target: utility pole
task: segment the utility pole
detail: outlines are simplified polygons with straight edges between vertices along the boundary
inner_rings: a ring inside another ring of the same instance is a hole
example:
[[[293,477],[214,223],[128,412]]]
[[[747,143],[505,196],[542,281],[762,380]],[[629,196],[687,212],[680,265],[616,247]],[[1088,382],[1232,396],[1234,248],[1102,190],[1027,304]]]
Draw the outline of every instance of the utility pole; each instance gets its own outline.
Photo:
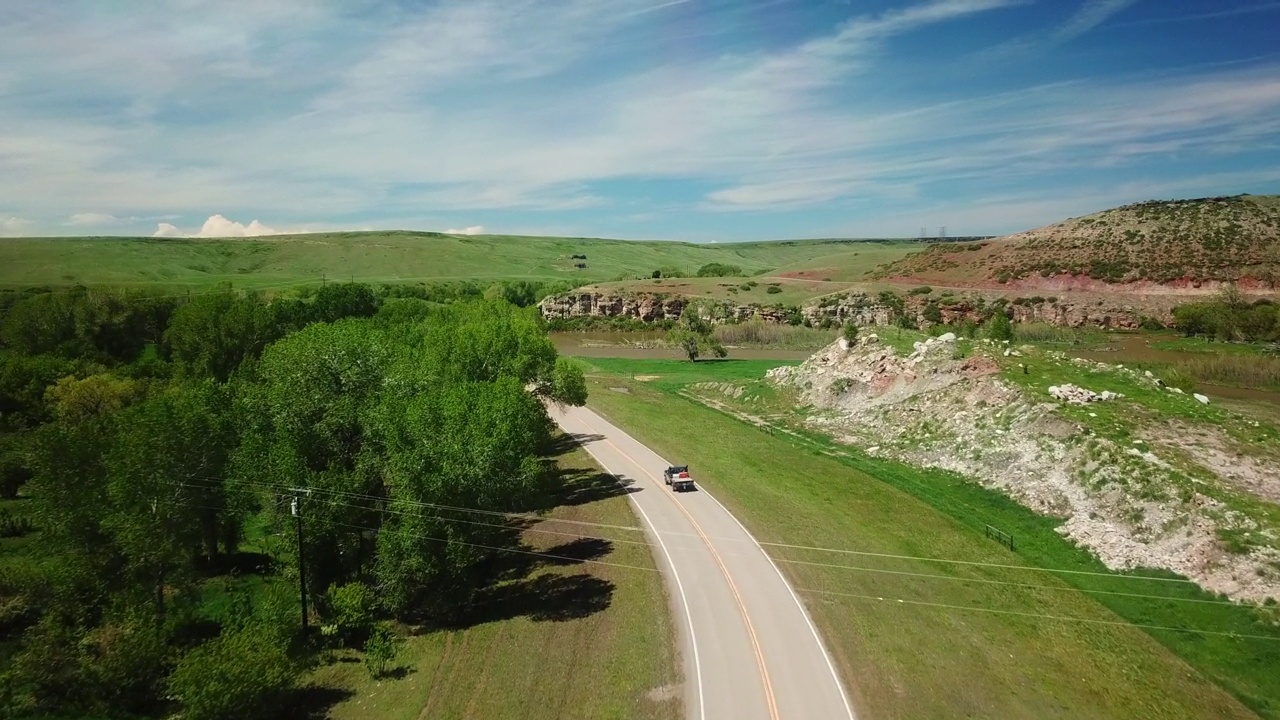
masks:
[[[326,283],[327,279],[326,273],[322,272],[322,285],[323,287]]]
[[[302,512],[301,511],[301,495],[302,489],[298,488],[292,501],[291,510],[296,520],[300,585],[301,611],[301,623],[302,631],[304,638],[308,633],[308,621],[307,598],[304,557]]]

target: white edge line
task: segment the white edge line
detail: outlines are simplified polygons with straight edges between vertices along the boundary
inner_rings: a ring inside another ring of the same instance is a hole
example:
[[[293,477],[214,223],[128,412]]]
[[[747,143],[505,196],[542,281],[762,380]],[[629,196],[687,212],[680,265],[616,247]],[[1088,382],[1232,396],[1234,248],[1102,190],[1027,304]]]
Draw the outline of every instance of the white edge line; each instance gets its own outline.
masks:
[[[678,572],[665,543],[662,539],[661,534],[656,530],[647,514],[641,506],[636,502],[632,500],[630,504],[638,511],[644,520],[650,535],[656,538],[675,579],[678,591],[681,601],[682,609],[686,617],[686,622],[689,632],[693,655],[693,661],[697,686],[699,710],[699,719],[705,720],[706,716],[704,698],[702,676],[696,636],[687,598],[683,585]],[[579,442],[579,445],[585,449],[592,458],[608,473],[606,465],[591,449],[586,443]],[[616,473],[609,473],[618,480]],[[811,623],[809,628],[813,629]],[[829,657],[827,662],[830,663]]]
[[[835,668],[830,654],[803,604],[799,599],[794,590],[771,557],[747,528],[713,495],[700,486],[699,490],[705,493],[714,502],[743,530],[769,562],[786,588],[800,610],[812,634],[822,653],[842,698],[847,713],[850,720],[856,720],[847,692]]]

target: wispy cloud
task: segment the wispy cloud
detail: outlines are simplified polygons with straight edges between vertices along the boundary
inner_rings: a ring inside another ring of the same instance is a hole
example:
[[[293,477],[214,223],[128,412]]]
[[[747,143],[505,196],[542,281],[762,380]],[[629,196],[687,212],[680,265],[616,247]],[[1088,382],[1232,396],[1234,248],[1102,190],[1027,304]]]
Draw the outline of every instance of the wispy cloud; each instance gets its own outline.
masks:
[[[1271,13],[1280,11],[1280,1],[1260,4],[1236,7],[1229,7],[1203,12],[1189,13],[1177,15],[1152,17],[1129,20],[1110,24],[1110,28],[1130,28],[1165,24],[1190,22],[1235,17],[1254,14]]]
[[[1050,43],[1066,42],[1090,31],[1102,24],[1118,13],[1135,4],[1138,0],[1086,0],[1082,7],[1063,24],[1051,33],[1048,38]]]
[[[1046,71],[1053,48],[1154,7],[1129,0],[1080,0],[1070,5],[1019,0],[926,0],[890,10],[836,18],[828,12],[802,30],[768,15],[750,16],[757,24],[777,19],[777,32],[700,32],[723,19],[704,3],[651,0],[437,0],[431,3],[340,6],[284,0],[241,8],[192,0],[163,0],[145,15],[112,5],[11,0],[0,20],[0,194],[31,230],[151,233],[190,236],[246,236],[293,228],[383,226],[392,221],[447,228],[468,215],[500,227],[559,227],[597,233],[620,226],[635,234],[725,236],[717,227],[757,230],[761,217],[789,217],[797,229],[821,213],[896,223],[901,208],[945,206],[941,199],[963,198],[972,206],[1050,210],[1032,198],[987,204],[1031,185],[1050,196],[1093,181],[1115,186],[1159,173],[1207,178],[1203,164],[1239,168],[1280,164],[1280,65],[1224,53],[1215,67],[1134,66],[1095,75],[1068,62]],[[1003,57],[978,74],[954,69],[964,58],[1007,37]],[[271,226],[227,218],[272,218]]]
[[[67,221],[68,225],[85,227],[108,226],[116,224],[120,221],[116,216],[106,213],[88,212],[90,213],[76,213],[69,217]]]
[[[460,229],[449,229],[445,230],[445,234],[464,235],[479,235],[484,233],[484,226],[471,226]]]

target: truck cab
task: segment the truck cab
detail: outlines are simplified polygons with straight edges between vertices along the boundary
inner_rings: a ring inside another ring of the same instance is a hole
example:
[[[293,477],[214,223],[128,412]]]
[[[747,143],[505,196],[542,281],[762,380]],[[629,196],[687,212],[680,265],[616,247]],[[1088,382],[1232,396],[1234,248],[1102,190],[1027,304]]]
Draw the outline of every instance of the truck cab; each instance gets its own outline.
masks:
[[[686,491],[695,489],[694,482],[691,477],[687,465],[680,466],[670,466],[664,472],[664,480],[667,485],[671,486],[672,490],[678,492]]]

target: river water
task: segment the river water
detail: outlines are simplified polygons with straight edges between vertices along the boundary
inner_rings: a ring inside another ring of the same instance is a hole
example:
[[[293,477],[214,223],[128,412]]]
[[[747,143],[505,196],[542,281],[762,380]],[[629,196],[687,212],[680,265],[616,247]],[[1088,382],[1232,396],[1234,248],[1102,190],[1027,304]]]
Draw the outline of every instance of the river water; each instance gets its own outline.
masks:
[[[1177,336],[1140,335],[1117,333],[1108,335],[1106,346],[1101,348],[1073,349],[1065,351],[1072,356],[1113,364],[1152,362],[1172,362],[1203,357],[1203,353],[1167,350],[1151,347],[1155,343],[1177,339]],[[1198,390],[1206,396],[1232,400],[1261,401],[1280,405],[1280,392],[1261,389],[1214,385],[1197,382]]]

